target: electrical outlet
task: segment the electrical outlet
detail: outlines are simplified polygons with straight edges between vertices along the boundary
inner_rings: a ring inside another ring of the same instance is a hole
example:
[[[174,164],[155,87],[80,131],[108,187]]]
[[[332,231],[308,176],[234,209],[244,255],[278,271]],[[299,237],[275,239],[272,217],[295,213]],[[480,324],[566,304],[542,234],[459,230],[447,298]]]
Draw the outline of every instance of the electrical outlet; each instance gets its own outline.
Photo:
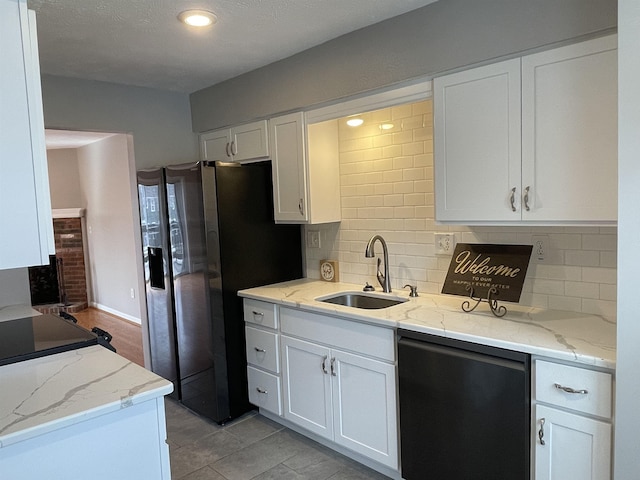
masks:
[[[549,237],[545,235],[533,235],[532,238],[532,244],[533,246],[532,255],[537,261],[542,262],[549,253]]]
[[[435,233],[434,237],[435,239],[435,253],[441,255],[452,255],[455,245],[455,235],[452,233]]]
[[[316,230],[311,230],[307,232],[307,239],[306,246],[309,248],[319,248],[321,247],[320,236],[320,232]]]

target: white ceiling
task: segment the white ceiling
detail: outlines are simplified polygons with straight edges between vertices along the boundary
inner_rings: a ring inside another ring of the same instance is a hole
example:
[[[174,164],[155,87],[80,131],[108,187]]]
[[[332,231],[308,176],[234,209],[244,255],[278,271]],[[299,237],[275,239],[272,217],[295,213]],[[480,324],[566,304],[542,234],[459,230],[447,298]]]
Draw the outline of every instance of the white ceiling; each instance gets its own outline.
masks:
[[[186,92],[190,93],[284,58],[349,32],[432,3],[437,0],[28,0],[28,5],[37,12],[38,33],[41,71],[50,74]],[[179,22],[176,15],[190,7],[213,11],[219,19],[214,26],[198,31]]]

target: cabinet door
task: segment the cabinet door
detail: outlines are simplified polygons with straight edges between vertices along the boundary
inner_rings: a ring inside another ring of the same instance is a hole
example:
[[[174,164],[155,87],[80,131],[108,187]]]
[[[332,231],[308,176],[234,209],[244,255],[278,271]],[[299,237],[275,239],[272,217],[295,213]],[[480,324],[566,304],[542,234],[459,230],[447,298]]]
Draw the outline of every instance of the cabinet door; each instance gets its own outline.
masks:
[[[35,13],[27,10],[26,0],[0,2],[0,29],[3,46],[0,50],[0,63],[3,68],[0,77],[0,165],[0,224],[5,234],[0,236],[0,268],[12,268],[49,263],[48,255],[55,252],[46,156],[35,20]]]
[[[436,221],[497,221],[504,222],[520,220],[521,151],[520,110],[520,59],[514,59],[441,77],[434,79],[434,125]]]
[[[269,157],[267,126],[267,121],[264,120],[232,128],[230,136],[230,148],[234,161],[241,161],[265,158]]]
[[[304,125],[303,113],[299,112],[275,118],[270,120],[270,138],[274,195],[274,214],[276,222],[304,223],[309,220],[307,201],[307,180],[305,156]]]
[[[314,433],[332,440],[333,434],[331,399],[330,350],[316,344],[282,336],[282,343],[284,406],[284,417]]]
[[[200,135],[201,160],[209,161],[231,161],[230,141],[229,130],[227,129],[205,133]]]
[[[558,410],[541,405],[535,405],[534,417],[536,421],[534,432],[535,450],[535,480],[564,480],[568,479],[601,480],[609,480],[611,468],[610,458],[611,446],[611,425],[607,423]],[[542,445],[539,436],[542,430],[542,440],[546,443]]]
[[[522,181],[523,189],[529,188],[529,209],[523,208],[522,219],[531,221],[616,222],[617,216],[617,36],[609,36],[528,56],[522,58]]]
[[[330,372],[334,379],[333,388],[334,418],[334,438],[335,442],[396,470],[398,466],[397,437],[397,419],[395,369],[394,365],[332,349]]]

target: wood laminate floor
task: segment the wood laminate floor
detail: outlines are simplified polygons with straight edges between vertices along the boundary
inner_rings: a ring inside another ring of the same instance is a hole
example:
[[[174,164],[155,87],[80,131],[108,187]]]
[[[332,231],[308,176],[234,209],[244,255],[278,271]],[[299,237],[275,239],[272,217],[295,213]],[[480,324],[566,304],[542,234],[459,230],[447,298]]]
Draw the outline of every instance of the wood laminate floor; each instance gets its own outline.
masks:
[[[141,326],[116,316],[94,308],[90,308],[71,314],[77,319],[80,326],[89,330],[95,327],[101,328],[111,334],[113,338],[111,343],[116,349],[118,354],[139,365],[144,366],[144,359],[142,345]]]

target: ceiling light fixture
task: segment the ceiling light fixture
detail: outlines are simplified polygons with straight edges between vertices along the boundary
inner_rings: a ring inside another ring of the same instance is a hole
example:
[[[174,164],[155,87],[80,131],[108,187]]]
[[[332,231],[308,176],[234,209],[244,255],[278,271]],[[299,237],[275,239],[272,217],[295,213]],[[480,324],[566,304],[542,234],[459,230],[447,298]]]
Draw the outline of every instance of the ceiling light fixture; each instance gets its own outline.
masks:
[[[216,23],[217,19],[216,15],[211,12],[204,10],[188,10],[182,12],[178,15],[178,19],[182,22],[190,26],[199,27],[204,27],[209,26]]]
[[[364,122],[364,120],[360,118],[351,118],[346,121],[346,122],[348,126],[355,127],[362,125]]]

